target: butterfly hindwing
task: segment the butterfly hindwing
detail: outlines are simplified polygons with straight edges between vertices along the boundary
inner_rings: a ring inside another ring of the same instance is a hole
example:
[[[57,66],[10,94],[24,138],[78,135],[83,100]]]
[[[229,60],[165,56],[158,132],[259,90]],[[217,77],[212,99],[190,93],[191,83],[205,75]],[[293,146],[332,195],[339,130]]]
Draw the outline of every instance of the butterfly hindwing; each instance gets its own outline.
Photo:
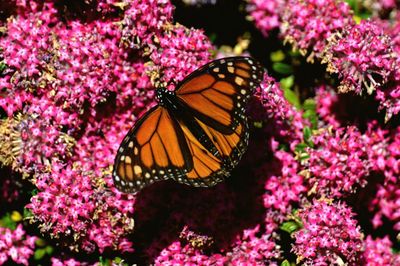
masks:
[[[217,156],[213,154],[204,147],[194,136],[187,126],[181,123],[180,124],[188,144],[193,160],[193,168],[184,175],[174,179],[179,182],[195,186],[212,186],[223,180],[237,164],[246,150],[248,142],[248,134],[247,121],[244,121],[238,124],[232,134],[223,134],[201,122],[200,120],[195,119],[196,123],[198,123],[204,131],[208,138],[213,140],[218,153]]]

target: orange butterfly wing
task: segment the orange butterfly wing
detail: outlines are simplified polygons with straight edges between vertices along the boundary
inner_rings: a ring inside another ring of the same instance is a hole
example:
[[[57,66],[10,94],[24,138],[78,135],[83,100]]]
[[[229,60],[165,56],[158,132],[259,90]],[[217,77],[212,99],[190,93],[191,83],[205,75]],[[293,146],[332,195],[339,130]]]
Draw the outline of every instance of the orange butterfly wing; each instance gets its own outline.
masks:
[[[249,135],[245,107],[249,98],[262,79],[263,73],[263,68],[249,58],[243,57],[234,57],[214,61],[200,68],[187,77],[177,88],[175,92],[177,104],[181,109],[173,111],[161,106],[154,107],[142,117],[126,136],[122,143],[115,160],[113,173],[115,184],[122,192],[135,192],[147,185],[159,180],[171,178],[181,183],[197,186],[212,186],[224,179],[237,164],[247,148]]]
[[[167,179],[168,177],[185,175],[186,169],[192,169],[192,159],[188,157],[190,154],[182,132],[178,126],[176,120],[172,117],[167,109],[160,106],[156,106],[145,114],[131,130],[124,139],[118,151],[115,161],[113,174],[116,187],[122,191],[127,192],[134,192],[149,184],[159,180]]]
[[[197,117],[208,125],[224,133],[231,133],[236,127],[241,120],[245,120],[245,108],[248,100],[262,80],[263,76],[263,69],[258,63],[247,57],[233,57],[216,60],[194,72],[186,78],[176,91],[176,96],[193,111],[193,115]]]
[[[195,119],[209,138],[213,140],[218,153],[214,154],[207,150],[184,124],[180,124],[183,131],[193,159],[193,168],[184,175],[175,180],[179,182],[195,186],[212,186],[223,180],[237,164],[247,147],[248,139],[247,124],[243,123],[239,124],[231,134],[223,134],[205,124],[199,120]]]

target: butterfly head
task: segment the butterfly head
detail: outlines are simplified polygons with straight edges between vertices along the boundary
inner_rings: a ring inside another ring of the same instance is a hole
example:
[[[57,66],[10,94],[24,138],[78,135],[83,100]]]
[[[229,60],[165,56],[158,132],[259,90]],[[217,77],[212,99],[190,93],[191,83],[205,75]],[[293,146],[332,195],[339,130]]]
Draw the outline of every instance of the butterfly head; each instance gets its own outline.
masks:
[[[176,94],[172,91],[170,91],[163,87],[161,87],[156,89],[156,98],[159,104],[159,105],[164,106],[168,105],[169,101],[170,98]]]

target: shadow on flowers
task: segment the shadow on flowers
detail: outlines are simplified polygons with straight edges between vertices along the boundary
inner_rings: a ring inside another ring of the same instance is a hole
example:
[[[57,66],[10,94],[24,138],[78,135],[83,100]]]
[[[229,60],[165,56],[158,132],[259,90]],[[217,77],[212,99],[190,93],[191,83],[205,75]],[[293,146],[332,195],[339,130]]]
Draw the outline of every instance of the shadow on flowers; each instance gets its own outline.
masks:
[[[135,231],[132,239],[135,249],[135,260],[144,263],[152,261],[159,255],[161,251],[176,241],[180,241],[183,245],[188,244],[197,250],[201,250],[203,254],[211,254],[229,249],[242,234],[243,230],[254,227],[264,221],[263,198],[263,183],[258,181],[250,166],[250,162],[258,161],[255,157],[263,154],[262,149],[252,141],[250,136],[249,150],[244,156],[241,163],[227,180],[211,188],[194,188],[179,184],[171,180],[157,183],[144,189],[138,194],[135,204]]]

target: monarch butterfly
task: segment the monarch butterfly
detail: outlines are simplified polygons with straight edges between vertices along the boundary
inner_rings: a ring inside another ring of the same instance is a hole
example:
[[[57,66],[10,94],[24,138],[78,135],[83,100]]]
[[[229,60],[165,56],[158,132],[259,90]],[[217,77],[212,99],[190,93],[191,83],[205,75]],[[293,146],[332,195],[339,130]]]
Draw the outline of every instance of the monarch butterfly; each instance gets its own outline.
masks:
[[[119,190],[133,193],[148,185],[160,180],[173,179],[180,183],[200,187],[212,186],[223,180],[238,163],[247,148],[249,137],[247,119],[245,112],[246,103],[263,78],[263,67],[248,57],[232,57],[215,60],[201,67],[192,73],[176,86],[175,91],[169,91],[163,87],[156,90],[157,105],[149,110],[131,129],[123,140],[116,155],[113,173],[114,183]]]

